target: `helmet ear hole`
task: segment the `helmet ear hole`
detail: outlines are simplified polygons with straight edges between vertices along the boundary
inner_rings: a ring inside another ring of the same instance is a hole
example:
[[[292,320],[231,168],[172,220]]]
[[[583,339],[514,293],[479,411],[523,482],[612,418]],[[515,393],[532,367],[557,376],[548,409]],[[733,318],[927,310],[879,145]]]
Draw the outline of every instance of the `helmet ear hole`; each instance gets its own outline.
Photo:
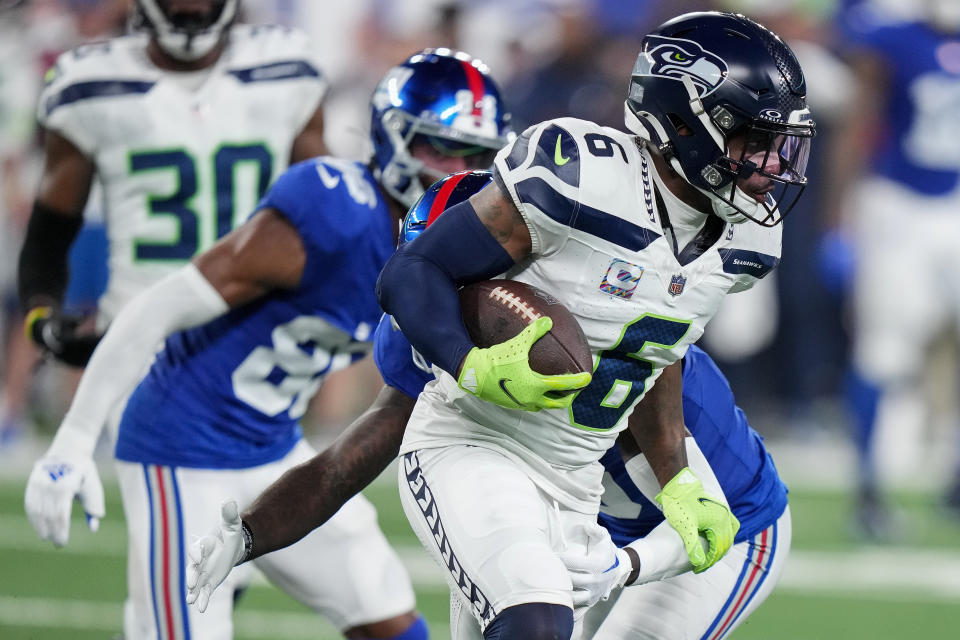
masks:
[[[674,128],[680,136],[687,137],[692,136],[694,133],[693,128],[688,125],[677,113],[667,113],[667,117]]]

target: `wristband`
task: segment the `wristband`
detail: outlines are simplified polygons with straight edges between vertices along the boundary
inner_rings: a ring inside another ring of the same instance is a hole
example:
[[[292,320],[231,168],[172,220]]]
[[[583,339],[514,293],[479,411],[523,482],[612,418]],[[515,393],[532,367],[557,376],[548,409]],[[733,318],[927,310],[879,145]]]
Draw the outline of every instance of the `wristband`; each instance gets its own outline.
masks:
[[[623,586],[630,586],[638,579],[640,572],[641,564],[638,552],[629,546],[622,547],[631,560],[632,569]]]
[[[32,332],[35,323],[42,319],[49,318],[52,314],[52,308],[48,306],[41,306],[33,308],[29,311],[25,318],[24,325],[24,331],[27,338],[32,340],[33,338]]]
[[[239,565],[247,561],[251,557],[253,548],[253,538],[252,533],[245,522],[241,520],[241,533],[243,540],[244,546],[242,555],[235,564],[235,566]]]

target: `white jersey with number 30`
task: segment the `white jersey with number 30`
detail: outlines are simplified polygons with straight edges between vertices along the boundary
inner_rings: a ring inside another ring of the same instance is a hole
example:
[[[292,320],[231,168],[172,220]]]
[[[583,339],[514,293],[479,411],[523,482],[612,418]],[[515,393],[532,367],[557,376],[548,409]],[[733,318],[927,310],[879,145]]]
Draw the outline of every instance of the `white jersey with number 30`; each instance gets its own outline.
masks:
[[[158,278],[179,267],[246,218],[271,182],[287,167],[293,142],[318,107],[327,87],[304,33],[280,27],[240,25],[231,28],[228,46],[213,67],[190,73],[163,71],[150,62],[146,52],[147,35],[137,34],[83,46],[62,55],[50,72],[37,109],[40,124],[66,138],[94,162],[103,193],[110,248],[110,276],[108,290],[100,302],[101,325],[109,321],[127,300]]]
[[[563,118],[533,126],[498,154],[495,164],[497,183],[508,192],[528,225],[532,240],[532,256],[508,272],[506,277],[532,284],[557,297],[577,318],[593,351],[593,382],[578,394],[570,410],[545,410],[533,413],[501,408],[464,392],[450,375],[442,372],[421,396],[408,428],[401,452],[460,443],[493,448],[524,465],[540,487],[572,509],[595,512],[602,491],[599,458],[612,445],[617,434],[626,427],[629,413],[666,366],[680,359],[689,345],[695,342],[727,293],[748,288],[774,268],[780,257],[781,227],[768,228],[749,222],[733,226],[712,215],[701,234],[702,251],[686,250],[676,257],[659,206],[678,206],[656,176],[652,160],[632,136],[585,121]]]

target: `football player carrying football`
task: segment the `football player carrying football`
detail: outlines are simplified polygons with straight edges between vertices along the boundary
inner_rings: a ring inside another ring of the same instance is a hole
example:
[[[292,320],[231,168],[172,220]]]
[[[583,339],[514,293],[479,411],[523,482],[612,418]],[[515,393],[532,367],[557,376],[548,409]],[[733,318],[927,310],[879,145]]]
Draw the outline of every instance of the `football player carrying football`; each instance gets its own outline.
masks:
[[[445,572],[456,602],[475,616],[487,638],[569,638],[573,632],[576,603],[568,568],[585,562],[608,535],[596,522],[603,487],[601,457],[629,427],[662,489],[656,497],[668,522],[680,533],[695,571],[704,571],[725,554],[739,525],[719,496],[705,490],[687,464],[681,400],[681,359],[727,293],[748,288],[772,269],[780,258],[781,220],[805,185],[804,171],[814,127],[806,105],[804,76],[794,55],[777,35],[741,15],[706,12],[676,17],[645,37],[632,75],[625,113],[631,136],[581,120],[559,119],[532,126],[496,156],[494,185],[449,210],[414,242],[406,244],[387,262],[378,282],[379,299],[414,347],[442,371],[418,398],[400,448],[401,499],[414,530]],[[543,377],[504,354],[526,349],[550,327],[544,319],[506,343],[480,350],[470,341],[459,315],[456,287],[504,273],[555,295],[579,320],[594,354],[594,373]],[[630,581],[640,569],[636,551],[609,549],[610,582]],[[564,389],[580,389],[577,394],[556,397]]]
[[[110,411],[127,395],[164,339],[164,347],[130,398],[121,420],[115,456],[128,529],[129,599],[125,617],[126,638],[225,638],[231,635],[232,588],[193,592],[200,609],[187,607],[185,579],[187,534],[207,531],[210,514],[230,495],[245,505],[285,471],[316,453],[302,438],[297,421],[327,374],[345,367],[368,352],[380,312],[372,285],[396,245],[398,221],[423,191],[422,180],[473,167],[488,167],[511,133],[498,90],[483,64],[460,52],[425,50],[387,72],[371,99],[373,156],[369,166],[325,156],[292,166],[272,185],[250,220],[183,267],[141,293],[118,314],[87,366],[74,401],[47,454],[33,468],[25,498],[28,516],[41,537],[65,545],[74,495],[92,515],[103,516],[103,494],[91,453]],[[294,547],[257,560],[256,565],[284,591],[329,618],[347,637],[423,639],[427,634],[423,622],[414,612],[414,594],[404,569],[377,526],[374,508],[361,495],[346,503],[330,521]]]
[[[125,303],[150,284],[177,269],[239,224],[288,164],[324,154],[321,101],[328,87],[306,35],[283,27],[234,24],[240,0],[137,0],[133,22],[144,27],[129,35],[82,46],[63,54],[49,71],[38,105],[38,118],[45,131],[45,166],[20,257],[19,293],[22,306],[29,311],[26,331],[43,350],[74,366],[84,366],[100,335],[76,334],[76,324],[58,313],[67,281],[67,253],[83,222],[83,212],[95,178],[101,184],[110,250],[108,288],[99,302],[97,325],[102,331]]]
[[[619,545],[631,545],[641,561],[635,582],[621,596],[604,571],[609,565],[610,545],[596,545],[586,563],[567,558],[573,586],[573,602],[588,604],[613,596],[590,610],[585,620],[585,637],[591,637],[602,622],[599,637],[634,637],[673,638],[726,636],[758,606],[775,586],[790,549],[791,527],[785,489],[760,438],[749,426],[724,377],[705,353],[692,345],[683,359],[683,405],[685,422],[693,436],[685,441],[689,458],[698,457],[697,473],[712,481],[711,466],[717,470],[719,486],[713,485],[716,495],[725,494],[741,524],[731,551],[706,573],[695,576],[680,536],[665,522],[654,498],[661,489],[628,431],[621,434],[616,445],[600,459],[605,469],[600,521]],[[416,397],[434,377],[432,368],[385,315],[374,334],[374,358],[386,383],[375,405],[326,450],[273,483],[236,521],[232,507],[218,528],[195,544],[188,573],[191,592],[214,588],[231,572],[238,557],[243,561],[289,545],[323,523],[344,502],[382,471],[396,454]],[[488,185],[493,177],[488,171],[453,174],[430,187],[406,217],[399,241],[405,243],[418,236],[447,207],[452,207]],[[479,627],[468,610],[455,607],[451,626],[457,639],[479,636]]]

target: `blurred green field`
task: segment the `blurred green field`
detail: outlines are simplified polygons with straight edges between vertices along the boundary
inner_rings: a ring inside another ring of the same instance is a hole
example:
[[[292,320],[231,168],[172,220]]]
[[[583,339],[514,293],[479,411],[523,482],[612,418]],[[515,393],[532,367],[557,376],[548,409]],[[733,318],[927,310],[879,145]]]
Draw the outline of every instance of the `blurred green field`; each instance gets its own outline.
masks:
[[[793,551],[784,577],[776,592],[732,637],[738,640],[840,640],[954,637],[960,616],[960,524],[939,512],[931,498],[913,494],[896,496],[905,520],[905,539],[894,546],[861,547],[852,542],[847,531],[848,498],[835,491],[794,491],[790,494],[794,528]],[[22,511],[23,480],[0,480],[0,637],[4,640],[103,639],[118,636],[121,626],[121,604],[124,595],[125,537],[117,489],[108,485],[108,516],[97,535],[88,532],[79,516],[74,522],[69,547],[59,550],[37,540]],[[434,638],[448,638],[447,592],[440,573],[423,553],[401,512],[391,474],[387,474],[365,493],[378,505],[382,527],[398,548],[416,582],[419,607],[429,621]],[[244,596],[236,612],[237,638],[249,639],[339,638],[333,628],[261,580]]]

